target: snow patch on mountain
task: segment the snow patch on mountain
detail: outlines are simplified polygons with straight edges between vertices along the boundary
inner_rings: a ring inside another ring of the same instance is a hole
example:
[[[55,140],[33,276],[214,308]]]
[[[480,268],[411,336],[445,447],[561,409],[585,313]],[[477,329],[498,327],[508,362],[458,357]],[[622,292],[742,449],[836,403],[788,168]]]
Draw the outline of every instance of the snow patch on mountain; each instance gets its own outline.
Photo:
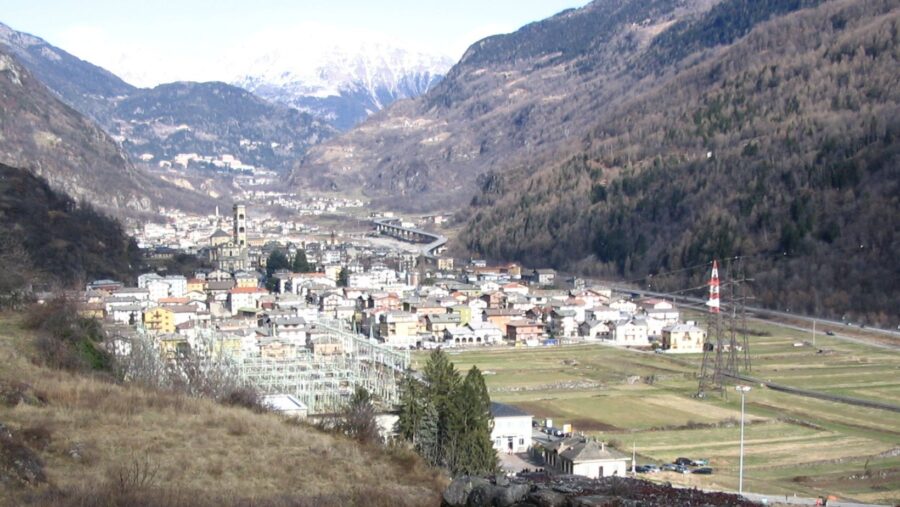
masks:
[[[438,82],[455,62],[447,56],[407,49],[384,42],[371,42],[363,44],[336,44],[326,49],[317,51],[299,50],[294,47],[281,47],[270,51],[252,61],[231,82],[263,97],[295,107],[334,122],[338,128],[349,128],[373,112],[380,110],[396,100],[421,95]]]

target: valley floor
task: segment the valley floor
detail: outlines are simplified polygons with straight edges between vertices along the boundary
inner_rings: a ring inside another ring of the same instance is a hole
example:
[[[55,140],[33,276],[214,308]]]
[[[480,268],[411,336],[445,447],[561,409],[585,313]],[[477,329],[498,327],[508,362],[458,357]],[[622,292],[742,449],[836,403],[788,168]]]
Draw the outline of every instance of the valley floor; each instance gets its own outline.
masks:
[[[529,349],[493,348],[449,352],[456,366],[464,371],[474,364],[484,371],[492,399],[524,408],[538,418],[551,417],[557,427],[570,422],[576,431],[598,436],[628,454],[635,446],[638,464],[671,462],[677,457],[708,458],[716,473],[706,476],[665,472],[642,477],[710,489],[737,490],[739,446],[740,398],[730,385],[724,397],[695,398],[701,355],[655,354],[600,345],[580,345]],[[808,497],[827,495],[869,503],[895,504],[900,501],[900,413],[860,407],[792,395],[754,385],[746,400],[744,491]],[[794,346],[809,340],[809,333],[771,324],[756,323],[751,326],[764,336],[751,336],[752,376],[805,389],[893,403],[900,399],[900,356],[897,352],[819,335],[815,345]],[[415,357],[419,365],[424,364],[425,354]]]

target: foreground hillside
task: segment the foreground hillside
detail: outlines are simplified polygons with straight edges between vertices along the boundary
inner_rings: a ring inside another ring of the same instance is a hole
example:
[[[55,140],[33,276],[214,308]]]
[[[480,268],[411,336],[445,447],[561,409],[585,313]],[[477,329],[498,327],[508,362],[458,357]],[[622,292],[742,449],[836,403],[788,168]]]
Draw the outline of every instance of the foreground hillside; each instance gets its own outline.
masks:
[[[463,240],[469,248],[484,255],[635,278],[651,274],[650,287],[662,291],[702,285],[710,259],[743,256],[758,302],[775,308],[896,325],[894,310],[900,302],[897,282],[900,270],[894,255],[900,245],[900,124],[896,113],[900,110],[900,8],[894,1],[843,1],[827,2],[763,23],[730,45],[719,45],[727,31],[717,20],[758,17],[766,2],[725,1],[700,20],[675,25],[650,44],[646,59],[681,59],[670,75],[650,74],[644,81],[649,90],[598,116],[596,125],[565,161],[498,176],[479,198]],[[693,58],[681,57],[699,47]]]
[[[316,506],[361,505],[435,505],[439,500],[442,483],[418,458],[404,452],[365,447],[300,424],[291,424],[272,414],[262,414],[177,395],[118,385],[99,378],[46,369],[31,362],[36,355],[31,334],[21,329],[19,318],[0,314],[0,485],[0,503],[7,505],[285,505]]]

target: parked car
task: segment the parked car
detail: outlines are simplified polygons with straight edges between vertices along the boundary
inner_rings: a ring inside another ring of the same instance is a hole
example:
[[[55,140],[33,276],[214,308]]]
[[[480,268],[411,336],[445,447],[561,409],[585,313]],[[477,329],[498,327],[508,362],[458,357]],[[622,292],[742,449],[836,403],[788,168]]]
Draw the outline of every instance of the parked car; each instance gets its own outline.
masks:
[[[700,467],[705,467],[709,465],[709,461],[706,459],[697,459],[692,461],[691,466]]]
[[[688,466],[690,466],[693,462],[693,460],[689,458],[683,457],[678,457],[673,463],[677,465]]]
[[[662,471],[667,471],[679,473],[689,473],[689,469],[684,465],[672,464],[666,464],[661,467]]]
[[[635,467],[635,472],[638,473],[648,473],[650,468],[646,465],[639,465]]]
[[[713,469],[709,467],[702,467],[693,470],[692,473],[697,474],[709,475],[713,473]]]
[[[833,331],[829,330],[827,332],[826,330],[826,335],[830,336],[834,336],[836,334]]]

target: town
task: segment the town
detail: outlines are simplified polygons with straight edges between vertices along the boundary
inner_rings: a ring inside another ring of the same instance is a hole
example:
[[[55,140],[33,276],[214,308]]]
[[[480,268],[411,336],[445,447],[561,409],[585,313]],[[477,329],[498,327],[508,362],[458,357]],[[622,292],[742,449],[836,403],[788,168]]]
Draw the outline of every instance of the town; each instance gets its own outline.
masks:
[[[183,254],[204,260],[211,267],[186,275],[151,272],[138,275],[136,287],[112,279],[88,282],[80,301],[82,314],[102,320],[119,354],[128,354],[134,340],[145,340],[167,363],[190,357],[231,365],[249,383],[266,396],[267,403],[276,410],[306,418],[338,411],[359,384],[374,392],[385,415],[379,420],[387,433],[396,419],[389,414],[397,400],[400,375],[411,366],[410,350],[536,347],[594,343],[672,353],[701,353],[707,333],[666,300],[648,298],[636,299],[601,286],[587,286],[582,279],[561,279],[553,269],[529,268],[513,263],[491,265],[478,259],[460,263],[445,255],[444,236],[416,228],[419,224],[383,213],[369,218],[367,233],[344,234],[265,215],[243,204],[235,204],[229,217],[217,210],[205,218],[172,211],[168,225],[146,225],[135,235],[153,260],[164,261]],[[494,425],[492,441],[498,453],[541,452],[548,466],[556,464],[560,471],[596,477],[625,474],[630,458],[594,440],[574,435],[569,424],[554,429],[552,420],[540,420],[543,430],[532,442],[532,427],[539,421],[513,406],[492,402]],[[292,207],[309,212],[359,207],[356,202],[314,200]],[[420,218],[421,226],[441,225],[442,216]]]

